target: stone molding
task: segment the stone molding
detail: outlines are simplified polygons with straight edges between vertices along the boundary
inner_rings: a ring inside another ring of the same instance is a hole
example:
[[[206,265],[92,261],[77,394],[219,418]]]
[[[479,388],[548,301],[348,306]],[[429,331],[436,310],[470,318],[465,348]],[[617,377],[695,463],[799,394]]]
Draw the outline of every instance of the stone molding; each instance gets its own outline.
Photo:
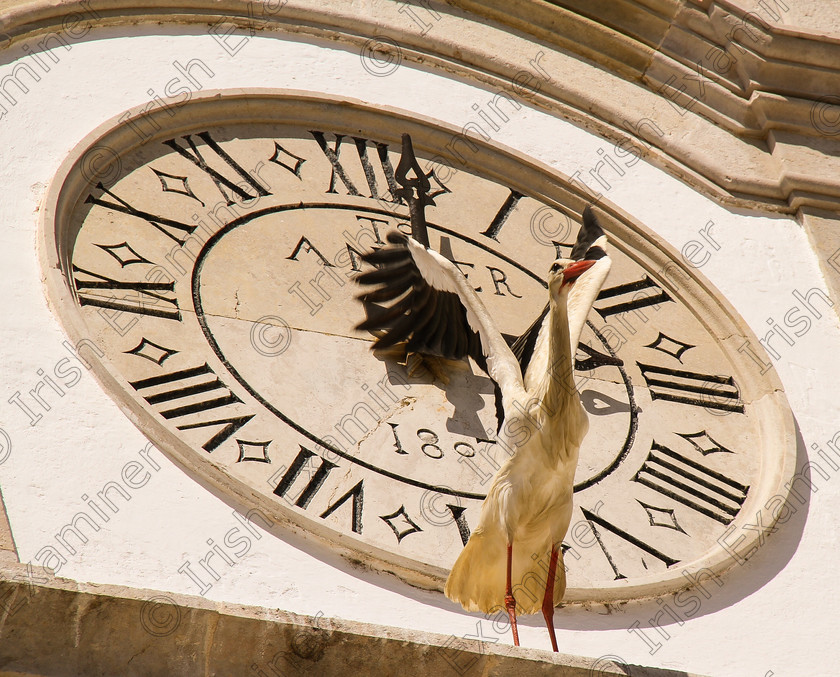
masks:
[[[589,0],[558,0],[549,3],[511,2],[500,0],[460,0],[456,3],[475,13],[489,16],[602,64],[627,79],[642,82],[679,103],[689,103],[701,77],[708,80],[709,100],[696,96],[699,113],[738,136],[766,139],[770,130],[784,130],[808,136],[820,136],[820,130],[812,124],[810,112],[813,103],[838,90],[840,75],[837,65],[840,54],[840,38],[774,25],[784,11],[784,2],[764,1],[753,12],[725,0]],[[688,85],[684,94],[668,83],[673,76],[681,79],[680,85]]]
[[[631,674],[635,677],[693,677],[686,672],[627,665],[617,655],[593,659],[476,640],[317,616],[302,616],[285,611],[210,601],[200,597],[110,585],[93,585],[50,576],[48,571],[31,565],[0,564],[0,675],[141,675],[260,675],[404,675],[407,664],[416,675],[513,676],[608,677]]]
[[[833,179],[840,168],[840,100],[831,97],[840,84],[840,39],[771,24],[771,12],[748,12],[725,0],[611,0],[607,1],[451,0],[449,5],[425,9],[389,0],[369,0],[361,6],[330,0],[267,3],[224,0],[208,5],[187,0],[138,4],[129,0],[5,0],[0,35],[7,45],[44,34],[83,33],[92,18],[97,25],[172,23],[302,33],[396,54],[396,58],[432,65],[517,95],[587,127],[615,142],[631,139],[648,158],[723,203],[795,214],[802,205],[835,211],[840,201],[840,184]],[[565,75],[530,89],[515,80],[518,75],[534,71],[534,58],[549,73]],[[778,6],[768,0],[761,7]]]
[[[730,207],[794,215],[802,223],[817,254],[829,289],[840,295],[840,264],[832,235],[840,201],[840,109],[840,37],[775,25],[772,12],[783,11],[780,0],[759,0],[756,11],[748,11],[731,0],[450,0],[446,6],[379,0],[351,4],[340,0],[219,0],[211,4],[190,0],[144,3],[133,0],[0,0],[0,49],[28,40],[82,39],[93,26],[184,24],[225,35],[231,30],[272,31],[338,41],[364,52],[433,67],[480,83],[559,115],[617,144],[631,144],[641,156],[705,194]]]
[[[780,210],[795,213],[801,205],[836,208],[839,186],[830,178],[838,168],[829,156],[838,151],[840,100],[834,93],[840,91],[840,38],[774,25],[786,5],[767,0],[750,12],[727,0],[623,0],[593,3],[582,0],[566,0],[547,3],[460,0],[461,5],[532,34],[603,65],[627,80],[641,83],[682,111],[681,131],[699,130],[711,123],[778,161],[773,171],[776,185],[766,192],[759,175],[748,176],[749,168],[731,164],[728,145],[716,139],[715,149],[724,151],[717,164],[704,168],[702,159],[686,156],[671,140],[649,133],[643,139],[691,167],[736,198],[780,200],[787,204]],[[676,129],[663,118],[649,116],[665,132]],[[617,127],[621,123],[614,113],[603,118]],[[534,6],[542,9],[544,16],[534,17]],[[699,144],[701,134],[685,134]]]

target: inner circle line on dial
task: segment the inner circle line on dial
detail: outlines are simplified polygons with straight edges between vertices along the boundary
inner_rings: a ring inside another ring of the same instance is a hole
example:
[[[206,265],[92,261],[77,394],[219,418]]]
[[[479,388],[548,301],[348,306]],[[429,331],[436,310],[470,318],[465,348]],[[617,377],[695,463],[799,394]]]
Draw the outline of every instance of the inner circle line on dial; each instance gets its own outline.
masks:
[[[229,372],[246,391],[275,416],[297,432],[321,447],[352,463],[376,473],[416,487],[455,497],[483,500],[487,495],[456,490],[431,484],[399,475],[366,462],[325,442],[288,417],[266,400],[246,381],[225,356],[208,326],[202,306],[199,284],[202,269],[207,256],[214,246],[226,235],[237,228],[253,220],[270,214],[301,209],[319,209],[361,211],[399,218],[409,218],[384,209],[333,203],[299,203],[275,206],[244,215],[230,222],[214,234],[207,240],[196,258],[191,281],[193,303],[198,321],[205,338],[216,356]],[[534,273],[510,258],[467,236],[442,226],[428,223],[428,228],[460,239],[481,249],[513,266],[547,288],[545,281]],[[632,444],[636,427],[637,415],[635,408],[631,404],[631,424],[623,447],[612,463],[596,476],[576,486],[575,491],[586,488],[610,474],[626,456]],[[632,394],[628,378],[623,366],[618,366],[631,398]],[[588,323],[600,340],[612,355],[612,350],[594,326]]]

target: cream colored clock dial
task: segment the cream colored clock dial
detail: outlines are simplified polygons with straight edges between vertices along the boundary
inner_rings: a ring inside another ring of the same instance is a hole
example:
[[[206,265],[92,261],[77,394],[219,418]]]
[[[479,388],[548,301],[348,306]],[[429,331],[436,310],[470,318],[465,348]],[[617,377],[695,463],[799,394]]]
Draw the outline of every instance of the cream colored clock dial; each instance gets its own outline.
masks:
[[[488,481],[509,452],[497,442],[492,382],[474,363],[453,364],[446,384],[423,369],[412,374],[399,360],[371,354],[371,335],[353,329],[363,318],[353,277],[361,268],[360,253],[383,244],[389,230],[408,229],[408,206],[395,197],[401,133],[410,133],[421,165],[431,176],[436,206],[426,209],[432,246],[461,267],[503,331],[512,337],[524,332],[545,305],[545,275],[552,260],[570,250],[587,197],[563,178],[519,155],[462,135],[444,125],[356,102],[296,93],[236,91],[198,96],[171,118],[163,109],[95,131],[62,166],[44,209],[43,248],[50,297],[74,340],[90,339],[104,355],[96,371],[108,391],[146,434],[175,459],[244,503],[329,543],[349,557],[422,585],[440,587],[476,521]],[[576,478],[575,511],[565,545],[570,600],[615,600],[674,591],[687,583],[683,573],[705,566],[722,572],[761,535],[744,527],[790,477],[795,449],[791,416],[774,374],[757,367],[762,357],[742,348],[752,335],[725,300],[641,225],[603,201],[598,205],[612,244],[613,270],[590,315],[577,355],[578,390],[591,419]],[[87,163],[93,151],[108,162]]]

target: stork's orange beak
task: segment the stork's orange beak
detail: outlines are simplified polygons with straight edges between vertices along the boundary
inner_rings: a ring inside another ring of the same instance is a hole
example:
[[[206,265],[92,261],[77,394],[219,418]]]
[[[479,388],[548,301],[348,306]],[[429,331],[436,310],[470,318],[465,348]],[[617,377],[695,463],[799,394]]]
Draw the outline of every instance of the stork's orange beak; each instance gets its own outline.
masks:
[[[594,260],[588,260],[584,259],[576,262],[567,267],[563,273],[564,283],[565,284],[573,281],[597,262]]]

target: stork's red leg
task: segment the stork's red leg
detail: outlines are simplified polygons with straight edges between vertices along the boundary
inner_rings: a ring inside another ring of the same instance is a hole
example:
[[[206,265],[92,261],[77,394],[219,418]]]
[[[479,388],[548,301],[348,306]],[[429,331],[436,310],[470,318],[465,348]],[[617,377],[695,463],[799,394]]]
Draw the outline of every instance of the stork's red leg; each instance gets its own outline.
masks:
[[[556,546],[552,546],[548,576],[542,609],[546,624],[549,631],[552,647],[554,652],[558,652],[558,648],[553,620],[554,616],[554,587],[556,568],[559,551]]]
[[[510,619],[513,635],[514,645],[519,647],[519,641],[516,617],[516,603],[512,593],[511,577],[512,569],[512,544],[508,543],[507,548],[506,590],[505,599],[505,605]]]

